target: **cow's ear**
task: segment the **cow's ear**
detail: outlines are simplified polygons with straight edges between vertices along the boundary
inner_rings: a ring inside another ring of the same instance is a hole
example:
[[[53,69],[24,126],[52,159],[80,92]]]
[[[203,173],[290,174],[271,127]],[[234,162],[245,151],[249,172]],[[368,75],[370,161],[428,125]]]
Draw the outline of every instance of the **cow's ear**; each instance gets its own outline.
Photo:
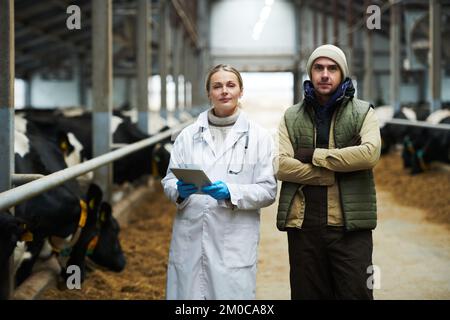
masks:
[[[107,221],[109,221],[110,217],[111,217],[112,213],[111,205],[110,204],[106,202],[102,202],[100,206],[100,214],[99,218],[102,225],[103,224]]]
[[[90,211],[91,210],[93,210],[98,207],[102,200],[103,194],[103,193],[101,189],[97,184],[91,183],[88,189],[87,195],[87,199]]]

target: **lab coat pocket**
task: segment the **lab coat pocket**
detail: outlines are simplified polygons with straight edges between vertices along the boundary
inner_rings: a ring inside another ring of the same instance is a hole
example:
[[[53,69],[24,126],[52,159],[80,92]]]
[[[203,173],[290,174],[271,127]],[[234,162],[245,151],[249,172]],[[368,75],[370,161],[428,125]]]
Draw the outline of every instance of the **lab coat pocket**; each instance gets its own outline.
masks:
[[[225,227],[224,242],[224,253],[223,257],[225,266],[231,268],[239,268],[248,267],[254,265],[256,262],[258,239],[258,234],[255,225],[229,224]]]
[[[175,219],[173,227],[172,237],[169,256],[169,261],[175,264],[182,264],[186,261],[188,254],[188,245],[190,240],[189,227],[189,220],[183,219]]]

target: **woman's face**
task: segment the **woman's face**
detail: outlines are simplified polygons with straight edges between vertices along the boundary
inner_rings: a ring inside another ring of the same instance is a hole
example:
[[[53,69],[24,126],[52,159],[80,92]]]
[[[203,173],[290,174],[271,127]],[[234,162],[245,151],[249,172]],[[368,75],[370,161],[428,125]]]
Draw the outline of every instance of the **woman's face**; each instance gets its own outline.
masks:
[[[210,86],[208,96],[214,108],[215,115],[221,117],[225,117],[233,114],[237,107],[238,103],[238,99],[242,96],[243,92],[242,88],[240,88],[238,79],[236,75],[232,72],[221,70],[219,70],[212,75],[210,81]]]

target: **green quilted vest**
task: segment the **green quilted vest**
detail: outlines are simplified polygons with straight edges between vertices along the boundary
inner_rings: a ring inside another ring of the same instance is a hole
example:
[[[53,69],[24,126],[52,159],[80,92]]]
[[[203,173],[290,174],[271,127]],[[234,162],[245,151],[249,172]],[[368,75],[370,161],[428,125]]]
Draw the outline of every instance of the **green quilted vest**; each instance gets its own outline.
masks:
[[[376,209],[376,194],[372,170],[362,170],[348,173],[336,172],[336,178],[339,185],[340,202],[344,218],[345,229],[349,231],[369,229],[375,229],[377,220]],[[364,101],[355,98],[351,99],[345,98],[341,105],[337,110],[334,127],[335,148],[342,148],[347,145],[355,134],[359,133],[366,115],[370,108],[370,104]],[[295,151],[299,148],[315,148],[314,133],[315,129],[313,120],[314,116],[312,108],[308,107],[302,103],[290,107],[285,113],[284,117],[292,145]],[[292,202],[297,191],[302,185],[295,183],[283,181],[280,193],[277,218],[277,228],[281,231],[285,231],[286,220],[290,211]]]

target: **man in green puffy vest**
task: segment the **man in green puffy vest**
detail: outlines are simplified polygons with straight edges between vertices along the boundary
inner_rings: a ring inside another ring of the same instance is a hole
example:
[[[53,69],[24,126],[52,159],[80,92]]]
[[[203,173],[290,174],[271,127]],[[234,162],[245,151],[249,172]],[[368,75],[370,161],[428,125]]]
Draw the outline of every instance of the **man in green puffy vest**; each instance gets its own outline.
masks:
[[[302,102],[287,109],[279,125],[279,146],[275,161],[277,177],[282,183],[277,218],[277,228],[282,231],[287,231],[289,251],[291,299],[374,299],[370,279],[372,267],[372,231],[376,226],[376,197],[372,169],[379,159],[381,143],[378,121],[371,105],[353,96],[355,91],[351,81],[345,55],[341,49],[332,45],[323,45],[314,50],[308,60],[306,68],[310,79],[304,82],[304,98]]]

